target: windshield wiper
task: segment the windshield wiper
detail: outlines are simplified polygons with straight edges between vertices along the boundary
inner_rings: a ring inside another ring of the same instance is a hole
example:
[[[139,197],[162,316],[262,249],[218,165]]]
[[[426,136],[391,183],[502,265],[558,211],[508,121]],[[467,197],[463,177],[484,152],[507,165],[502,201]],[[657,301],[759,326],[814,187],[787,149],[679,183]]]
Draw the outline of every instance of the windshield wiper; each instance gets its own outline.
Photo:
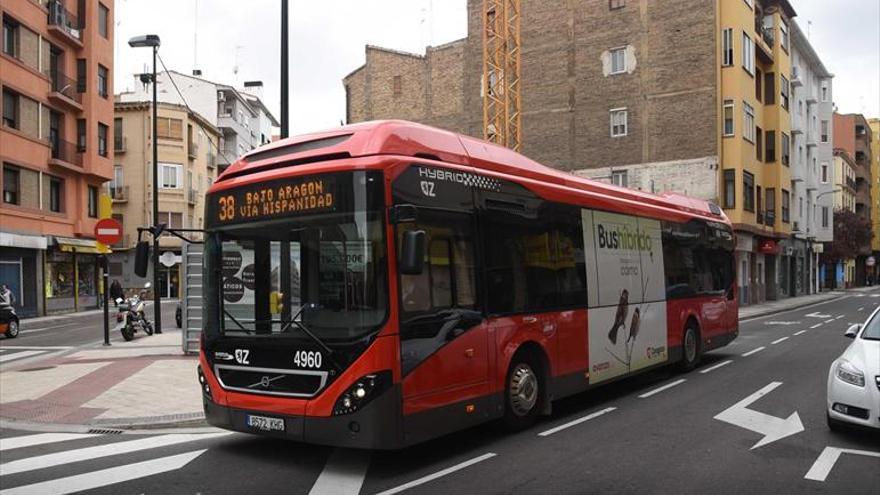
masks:
[[[291,326],[295,326],[326,352],[331,363],[337,371],[341,372],[343,368],[336,360],[334,356],[335,352],[318,337],[299,321],[297,321],[305,309],[317,309],[318,305],[314,303],[310,303],[302,306],[296,314],[288,321],[282,321],[283,326],[280,331],[282,333],[286,332]]]

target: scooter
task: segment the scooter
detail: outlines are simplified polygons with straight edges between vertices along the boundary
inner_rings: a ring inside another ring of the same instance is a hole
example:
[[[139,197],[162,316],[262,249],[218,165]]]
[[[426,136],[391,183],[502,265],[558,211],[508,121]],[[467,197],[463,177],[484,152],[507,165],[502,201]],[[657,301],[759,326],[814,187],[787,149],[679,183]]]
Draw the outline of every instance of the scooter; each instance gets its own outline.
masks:
[[[154,332],[152,323],[145,318],[145,306],[144,293],[143,290],[140,294],[131,296],[127,299],[117,298],[116,303],[118,304],[117,323],[115,330],[119,330],[126,342],[134,339],[134,335],[136,331],[140,330],[144,331],[147,335],[152,335]],[[151,285],[149,282],[145,284],[145,289],[149,289]]]
[[[5,334],[7,338],[14,338],[18,336],[20,328],[19,325],[19,318],[11,305],[5,304],[0,304],[0,334]]]

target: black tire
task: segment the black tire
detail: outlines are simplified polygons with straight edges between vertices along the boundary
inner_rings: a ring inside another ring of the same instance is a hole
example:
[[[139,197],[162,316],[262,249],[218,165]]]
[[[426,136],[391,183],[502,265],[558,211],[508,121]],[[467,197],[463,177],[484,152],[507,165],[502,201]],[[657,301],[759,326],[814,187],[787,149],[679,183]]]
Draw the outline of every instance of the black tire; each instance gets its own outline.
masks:
[[[503,424],[509,431],[520,431],[534,424],[543,408],[545,382],[542,368],[536,359],[525,353],[519,353],[512,359],[506,378],[504,400],[504,409]]]
[[[8,323],[8,327],[5,333],[7,338],[14,338],[18,336],[20,329],[18,320],[13,320]]]
[[[688,372],[694,369],[700,362],[702,352],[702,348],[700,334],[698,326],[693,320],[689,320],[685,327],[682,343],[682,358],[678,365],[681,372]]]
[[[153,325],[149,322],[145,322],[144,325],[144,329],[146,334],[149,335],[153,335],[154,331]]]
[[[131,325],[127,325],[121,329],[121,333],[125,341],[130,341],[134,339],[134,330],[132,326]]]

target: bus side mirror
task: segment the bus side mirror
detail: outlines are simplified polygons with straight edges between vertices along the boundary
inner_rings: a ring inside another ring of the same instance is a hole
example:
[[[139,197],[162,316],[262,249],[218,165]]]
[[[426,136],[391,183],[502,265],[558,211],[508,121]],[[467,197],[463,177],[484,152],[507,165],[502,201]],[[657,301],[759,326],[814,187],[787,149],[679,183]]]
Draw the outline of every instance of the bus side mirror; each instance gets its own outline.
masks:
[[[407,231],[404,235],[399,265],[399,270],[401,274],[412,275],[417,275],[422,273],[424,269],[425,243],[425,231],[421,230],[415,231]]]
[[[134,273],[138,276],[142,278],[147,276],[148,267],[150,251],[150,247],[148,241],[141,241],[137,243],[135,253],[135,260]]]

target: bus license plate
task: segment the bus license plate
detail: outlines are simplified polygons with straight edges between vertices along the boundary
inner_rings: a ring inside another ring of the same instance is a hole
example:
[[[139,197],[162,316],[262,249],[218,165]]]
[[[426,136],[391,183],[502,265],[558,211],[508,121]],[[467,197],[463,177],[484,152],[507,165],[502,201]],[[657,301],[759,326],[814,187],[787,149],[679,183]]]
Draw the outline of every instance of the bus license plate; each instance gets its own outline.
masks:
[[[264,431],[285,431],[284,420],[279,418],[273,418],[260,416],[248,415],[247,418],[247,426]]]

